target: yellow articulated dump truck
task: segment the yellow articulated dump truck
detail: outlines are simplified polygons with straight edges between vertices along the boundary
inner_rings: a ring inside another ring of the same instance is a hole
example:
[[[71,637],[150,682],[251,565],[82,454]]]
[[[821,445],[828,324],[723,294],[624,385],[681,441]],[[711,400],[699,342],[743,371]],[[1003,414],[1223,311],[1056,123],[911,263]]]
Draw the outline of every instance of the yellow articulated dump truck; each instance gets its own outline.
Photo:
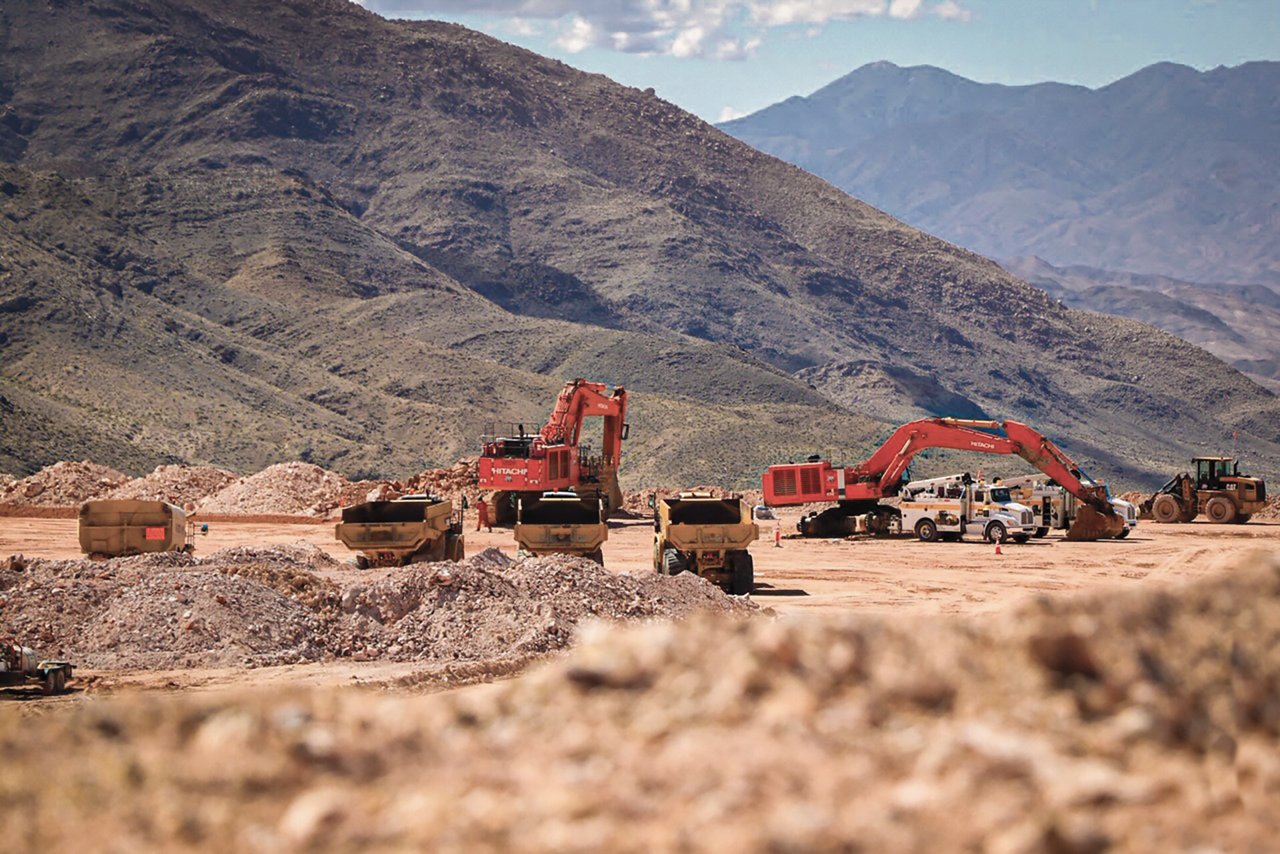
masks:
[[[460,561],[464,556],[464,540],[461,516],[454,513],[452,502],[427,495],[409,495],[390,501],[370,501],[343,508],[341,512],[342,521],[335,526],[335,538],[357,553],[356,563],[362,570],[371,566],[399,566],[417,562]]]
[[[194,526],[181,508],[167,502],[142,500],[94,500],[83,503],[79,512],[79,539],[81,550],[94,559],[100,559],[169,551],[194,551]]]
[[[550,492],[536,498],[520,498],[517,505],[517,520],[514,531],[519,557],[563,554],[583,556],[603,565],[602,546],[608,535],[607,525],[604,520],[605,502],[598,496],[585,496],[570,492]]]
[[[743,595],[752,591],[754,584],[754,566],[748,548],[759,536],[759,527],[752,521],[749,507],[740,497],[718,498],[706,492],[680,492],[674,497],[653,501],[655,534],[654,561],[656,572],[673,576],[687,570],[707,579],[734,595]]]

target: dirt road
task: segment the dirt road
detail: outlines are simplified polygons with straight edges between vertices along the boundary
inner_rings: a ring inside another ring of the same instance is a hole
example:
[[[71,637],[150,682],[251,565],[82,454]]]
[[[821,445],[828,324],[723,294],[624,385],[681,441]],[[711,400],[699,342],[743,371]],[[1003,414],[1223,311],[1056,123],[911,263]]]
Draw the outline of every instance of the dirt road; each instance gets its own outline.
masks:
[[[1071,544],[1056,536],[1022,545],[1006,544],[997,556],[992,546],[980,542],[924,544],[913,539],[804,540],[793,536],[795,516],[785,515],[777,522],[761,522],[762,538],[754,548],[758,602],[783,614],[854,609],[861,612],[974,613],[1002,609],[1018,598],[1039,593],[1082,590],[1107,585],[1178,582],[1205,576],[1221,565],[1231,565],[1252,549],[1280,550],[1280,523],[1159,525],[1144,522],[1129,539]],[[231,546],[311,543],[344,560],[353,555],[333,538],[333,524],[286,524],[214,522],[207,536],[197,536],[197,555]],[[19,552],[31,557],[80,558],[74,519],[0,518],[0,556]],[[647,573],[652,571],[652,527],[647,519],[614,520],[604,550],[606,566],[616,572]],[[476,532],[471,521],[466,534],[466,550],[472,554],[490,546],[515,554],[510,529]],[[785,533],[780,548],[772,544],[775,524]]]

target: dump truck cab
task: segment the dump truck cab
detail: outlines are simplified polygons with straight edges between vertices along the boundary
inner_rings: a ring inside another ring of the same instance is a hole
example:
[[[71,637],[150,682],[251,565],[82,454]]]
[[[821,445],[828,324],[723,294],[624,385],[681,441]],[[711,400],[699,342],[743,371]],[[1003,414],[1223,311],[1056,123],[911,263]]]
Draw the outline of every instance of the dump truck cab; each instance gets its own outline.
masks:
[[[342,521],[335,526],[335,538],[350,549],[359,552],[355,562],[361,569],[373,566],[399,566],[417,562],[458,561],[464,558],[464,540],[461,515],[454,512],[452,502],[428,495],[409,495],[390,501],[371,501],[345,507],[341,512]]]
[[[686,491],[669,498],[653,500],[655,541],[654,546],[654,565],[657,572],[671,576],[687,571],[708,579],[733,595],[743,595],[752,591],[754,584],[754,566],[748,548],[759,536],[759,526],[752,522],[750,508],[739,495],[721,499],[707,492]]]
[[[519,556],[538,556],[552,554],[563,554],[583,556],[603,565],[602,545],[607,540],[608,530],[605,520],[607,503],[598,496],[580,495],[574,492],[547,492],[537,498],[520,497],[517,502],[517,516],[514,531]]]
[[[81,505],[78,516],[78,530],[81,550],[94,559],[100,559],[169,551],[194,551],[194,526],[183,509],[167,502],[129,499],[90,500]]]
[[[966,473],[912,482],[903,487],[898,509],[901,514],[903,530],[912,530],[920,541],[961,540],[967,534],[981,537],[989,542],[999,543],[1009,539],[1025,543],[1037,529],[1031,508],[1013,500],[1009,488],[1002,485],[975,482],[971,475]]]

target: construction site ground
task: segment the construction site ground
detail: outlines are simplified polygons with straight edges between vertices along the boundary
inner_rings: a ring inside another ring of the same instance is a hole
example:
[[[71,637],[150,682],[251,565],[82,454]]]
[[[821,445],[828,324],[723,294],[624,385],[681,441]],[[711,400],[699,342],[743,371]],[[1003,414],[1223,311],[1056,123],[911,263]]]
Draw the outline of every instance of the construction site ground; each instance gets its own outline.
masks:
[[[786,619],[810,613],[913,614],[973,614],[1002,611],[1030,596],[1148,585],[1165,585],[1208,577],[1239,564],[1243,556],[1258,548],[1280,553],[1280,522],[1255,520],[1246,525],[1216,525],[1201,521],[1180,525],[1142,524],[1128,539],[1081,543],[1066,543],[1059,534],[1024,544],[1005,544],[998,555],[992,545],[974,539],[961,543],[922,543],[909,536],[803,540],[794,534],[797,513],[783,512],[777,521],[761,521],[761,539],[753,548],[756,576],[755,602]],[[129,689],[212,691],[253,687],[359,684],[437,686],[423,662],[339,660],[251,668],[194,668],[134,671],[80,670],[78,684],[88,691],[71,693],[63,702]],[[333,522],[277,522],[248,520],[210,522],[208,534],[196,536],[197,556],[236,546],[283,546],[308,543],[345,562],[354,556],[333,538]],[[80,559],[75,519],[0,517],[0,555],[21,554],[29,558]],[[648,518],[613,519],[604,552],[606,569],[616,573],[652,573],[652,523]],[[467,520],[466,551],[468,555],[492,547],[515,556],[511,529],[475,530],[474,515]],[[389,571],[384,569],[359,570],[351,563],[329,575],[335,581],[371,580]],[[9,691],[0,697],[36,697],[28,692]],[[782,531],[780,545],[775,545],[775,528]]]

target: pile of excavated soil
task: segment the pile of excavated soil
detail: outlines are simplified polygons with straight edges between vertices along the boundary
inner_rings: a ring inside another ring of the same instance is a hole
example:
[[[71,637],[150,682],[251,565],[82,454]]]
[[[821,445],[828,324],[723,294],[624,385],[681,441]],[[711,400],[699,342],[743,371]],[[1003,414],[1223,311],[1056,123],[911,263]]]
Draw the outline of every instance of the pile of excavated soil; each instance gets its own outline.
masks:
[[[1265,521],[1280,520],[1280,496],[1273,496],[1267,500],[1262,510],[1258,511],[1253,518]]]
[[[0,488],[0,503],[30,506],[73,506],[88,500],[102,497],[128,481],[128,476],[111,468],[86,461],[77,462],[63,461],[46,467],[29,477],[14,481]]]
[[[588,559],[558,556],[515,562],[493,549],[460,563],[419,564],[351,578],[348,568],[315,547],[229,548],[202,559],[174,553],[95,562],[81,560],[12,562],[0,568],[0,608],[8,632],[38,647],[42,656],[66,659],[85,667],[157,669],[293,663],[339,657],[444,663],[524,659],[567,646],[579,621],[592,617],[621,620],[654,617],[681,617],[700,610],[748,613],[753,607],[690,575],[677,577],[613,575]]]
[[[1280,761],[1274,747],[1280,735],[1280,561],[1260,558],[1194,586],[1043,599],[981,620],[849,616],[778,621],[709,619],[585,631],[563,660],[484,690],[409,697],[333,688],[239,696],[139,696],[76,706],[69,714],[0,717],[7,773],[0,780],[7,828],[16,833],[43,827],[42,843],[61,848],[108,837],[137,848],[355,847],[491,849],[958,850],[1009,852],[1098,852],[1106,850],[1269,850],[1280,832]]]
[[[709,493],[718,498],[724,498],[739,495],[746,501],[750,508],[764,501],[761,490],[736,491],[718,486],[708,486],[707,485],[677,489],[649,488],[624,494],[623,510],[633,515],[650,516],[653,512],[649,504],[650,499],[659,500],[676,496],[680,491],[692,491]]]
[[[470,493],[477,488],[478,472],[477,459],[462,459],[450,467],[426,470],[404,481],[396,481],[391,485],[402,494],[429,494],[457,500],[462,494]]]
[[[160,465],[148,475],[131,480],[102,497],[113,499],[130,499],[166,501],[181,507],[194,507],[237,481],[238,476],[230,472],[210,466]]]
[[[1149,497],[1151,493],[1136,491],[1128,491],[1120,494],[1118,497],[1135,505],[1139,505]]]
[[[350,490],[351,484],[343,477],[312,464],[301,462],[290,462],[273,465],[256,474],[237,480],[199,504],[198,511],[207,514],[250,515],[293,515],[326,517],[343,504],[344,495]]]

